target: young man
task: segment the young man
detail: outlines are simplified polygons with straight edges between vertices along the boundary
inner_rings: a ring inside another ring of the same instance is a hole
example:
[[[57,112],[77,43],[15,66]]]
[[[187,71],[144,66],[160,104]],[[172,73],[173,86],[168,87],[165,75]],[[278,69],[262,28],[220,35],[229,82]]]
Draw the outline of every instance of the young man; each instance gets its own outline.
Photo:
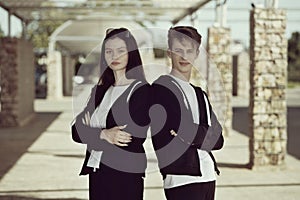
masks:
[[[164,187],[165,195],[168,200],[182,200],[186,199],[193,200],[213,200],[215,192],[215,172],[219,173],[216,163],[211,151],[221,149],[223,144],[222,128],[213,111],[206,94],[202,89],[189,83],[191,72],[194,62],[199,54],[199,47],[201,43],[201,36],[194,27],[180,26],[169,28],[168,37],[168,55],[171,59],[172,69],[170,74],[161,76],[152,84],[152,90],[153,106],[151,112],[152,123],[151,127],[152,137],[152,142],[157,156],[161,174],[164,180]]]

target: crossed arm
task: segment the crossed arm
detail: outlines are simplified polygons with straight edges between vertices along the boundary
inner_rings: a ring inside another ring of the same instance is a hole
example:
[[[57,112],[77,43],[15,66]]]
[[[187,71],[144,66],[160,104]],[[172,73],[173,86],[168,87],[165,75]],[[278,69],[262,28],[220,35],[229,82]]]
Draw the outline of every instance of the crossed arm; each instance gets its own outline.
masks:
[[[118,126],[108,129],[104,129],[97,127],[90,127],[91,114],[95,111],[95,103],[96,87],[94,87],[91,92],[91,96],[86,106],[81,113],[77,115],[71,128],[72,135],[72,139],[76,142],[80,143],[87,144],[93,149],[102,150],[108,143],[113,144],[119,146],[127,146],[131,141],[131,135],[123,130],[126,128],[126,125]]]
[[[180,101],[172,91],[165,87],[157,84],[152,84],[153,105],[157,104],[161,106],[165,109],[166,115],[166,122],[161,130],[157,130],[158,134],[157,136],[153,137],[155,141],[154,142],[159,144],[158,147],[159,148],[163,147],[168,142],[159,140],[172,140],[171,135],[175,139],[179,140],[187,145],[191,147],[208,151],[220,149],[222,148],[224,140],[222,134],[222,128],[214,112],[211,110],[211,124],[210,126],[206,123],[197,124],[193,122],[192,118],[184,115],[185,108],[183,102],[178,102]],[[151,125],[153,130],[160,129],[156,127],[158,123],[155,123],[155,121],[160,121],[154,119]],[[156,117],[160,117],[158,114]]]

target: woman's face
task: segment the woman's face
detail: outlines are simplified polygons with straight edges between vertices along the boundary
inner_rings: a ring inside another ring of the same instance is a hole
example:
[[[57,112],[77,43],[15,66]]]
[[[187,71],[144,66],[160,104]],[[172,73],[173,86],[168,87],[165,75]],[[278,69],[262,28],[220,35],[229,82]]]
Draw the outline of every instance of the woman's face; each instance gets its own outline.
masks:
[[[110,39],[107,40],[105,44],[105,59],[109,67],[114,71],[119,71],[121,70],[125,72],[128,61],[128,52],[127,47],[125,41],[117,37],[116,38]]]

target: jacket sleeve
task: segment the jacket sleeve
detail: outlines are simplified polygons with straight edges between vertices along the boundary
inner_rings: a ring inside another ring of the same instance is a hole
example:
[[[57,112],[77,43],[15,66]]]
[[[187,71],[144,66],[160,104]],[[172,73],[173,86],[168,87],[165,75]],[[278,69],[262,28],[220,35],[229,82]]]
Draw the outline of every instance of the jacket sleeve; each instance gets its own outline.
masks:
[[[167,86],[159,84],[152,84],[152,95],[151,118],[151,126],[152,142],[156,150],[162,148],[167,145],[173,140],[177,144],[183,143],[188,146],[200,145],[203,140],[208,127],[207,125],[203,124],[200,125],[193,123],[192,115],[187,115],[186,109],[182,99],[176,96],[176,94]],[[172,129],[177,133],[176,137],[172,136],[170,132]]]
[[[181,125],[178,131],[177,132],[177,136],[175,137],[191,147],[197,148],[198,149],[202,149],[203,144],[205,139],[208,132],[209,126],[206,124],[196,124],[192,122],[194,121],[188,121],[183,119],[183,122],[181,122]]]
[[[95,98],[97,86],[96,86],[92,89],[90,97],[86,106],[81,113],[78,114],[71,125],[72,140],[78,143],[87,144],[90,148],[95,149],[99,149],[99,148],[104,141],[100,139],[100,136],[101,128],[94,128],[87,125],[83,124],[83,120],[87,112],[91,112],[90,113],[91,116],[95,108]]]
[[[189,125],[186,121],[185,127],[191,126],[194,131],[192,131],[192,133],[196,132],[197,129],[197,132],[194,138],[192,139],[188,137],[192,137],[185,134],[179,135],[182,139],[180,139],[184,141],[193,147],[204,150],[208,151],[221,149],[222,148],[224,143],[224,139],[222,133],[222,127],[219,122],[215,114],[212,109],[207,96],[205,92],[202,93],[204,93],[204,97],[207,101],[208,107],[204,106],[206,107],[206,112],[209,112],[210,119],[207,120],[211,122],[210,123],[206,123],[200,122],[200,124],[199,125],[194,123]],[[205,101],[201,102],[199,103],[205,103]]]
[[[150,84],[144,84],[144,85],[136,89],[130,97],[129,105],[130,119],[128,125],[124,130],[134,134],[133,137],[132,143],[128,144],[130,145],[134,145],[141,146],[144,142],[147,136],[147,130],[149,127],[150,122],[149,111],[150,102],[149,95]]]
[[[218,150],[222,148],[224,143],[224,139],[222,133],[222,127],[217,118],[214,112],[212,110],[211,115],[211,125],[208,129],[206,135],[202,144],[201,149],[208,151],[214,150]]]
[[[224,139],[222,133],[222,128],[216,117],[214,113],[212,111],[211,122],[211,126],[205,125],[191,124],[186,126],[190,126],[195,130],[190,132],[196,132],[194,139],[192,135],[184,134],[187,132],[178,132],[178,139],[179,139],[192,147],[194,147],[198,149],[209,151],[214,150],[218,150],[222,148],[223,147]]]
[[[150,122],[149,112],[150,104],[150,86],[149,84],[145,84],[140,87],[136,89],[133,93],[130,98],[129,105],[130,113],[133,121],[139,126],[148,126]]]
[[[177,127],[180,122],[180,113],[176,115],[176,112],[180,111],[180,105],[177,98],[172,92],[172,91],[160,84],[154,83],[151,86],[150,94],[151,103],[149,113],[151,119],[150,128],[151,126],[151,131],[152,143],[155,150],[158,150],[162,148],[167,145],[170,141],[175,138],[169,133],[171,129],[177,130]]]
[[[181,104],[175,94],[166,87],[160,85],[152,84],[152,105],[158,104],[164,108],[166,113],[166,121],[160,120],[162,113],[158,113],[152,114],[151,121],[151,130],[154,130],[154,134],[158,132],[157,136],[152,137],[154,145],[157,149],[161,148],[173,139],[179,140],[189,146],[192,147],[209,151],[212,150],[220,149],[223,144],[222,129],[216,117],[212,111],[211,114],[211,126],[208,125],[208,123],[202,123],[198,124],[194,123],[192,118],[188,116],[183,116],[181,112],[181,106],[184,106],[182,101]],[[173,129],[177,133],[176,137],[171,136],[170,131]],[[155,130],[159,127],[164,127],[160,130]],[[166,123],[159,126],[157,125],[160,123]]]

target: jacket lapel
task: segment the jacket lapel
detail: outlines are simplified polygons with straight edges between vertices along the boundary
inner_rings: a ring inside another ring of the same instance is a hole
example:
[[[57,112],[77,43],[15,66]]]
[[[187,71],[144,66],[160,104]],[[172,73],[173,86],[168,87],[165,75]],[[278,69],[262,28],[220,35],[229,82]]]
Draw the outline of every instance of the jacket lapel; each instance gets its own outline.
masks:
[[[202,89],[198,87],[196,87],[193,85],[191,86],[194,88],[197,98],[199,113],[199,123],[201,124],[205,123],[206,124],[208,123],[207,114],[206,103],[205,105],[204,99],[204,95]]]

